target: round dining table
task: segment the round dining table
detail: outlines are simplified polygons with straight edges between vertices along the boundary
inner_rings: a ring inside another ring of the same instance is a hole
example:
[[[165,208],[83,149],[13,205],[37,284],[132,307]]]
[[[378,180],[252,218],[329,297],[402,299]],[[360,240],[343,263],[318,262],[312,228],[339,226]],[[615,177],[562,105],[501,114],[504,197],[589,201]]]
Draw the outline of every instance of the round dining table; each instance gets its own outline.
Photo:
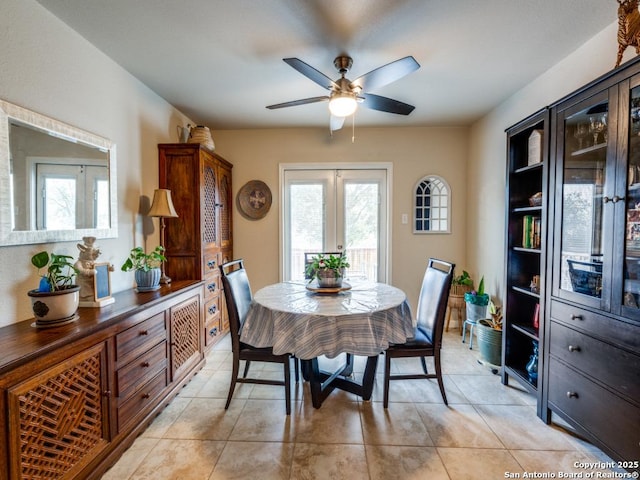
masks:
[[[413,336],[415,327],[405,293],[396,287],[384,283],[364,282],[344,283],[342,289],[320,289],[312,283],[300,282],[282,282],[262,288],[255,293],[240,333],[240,341],[259,348],[271,347],[276,355],[290,353],[301,360],[304,374],[310,382],[313,404],[317,409],[334,388],[338,388],[357,394],[365,400],[370,400],[374,382],[378,356],[391,344],[401,344]],[[347,354],[347,363],[331,373],[319,369],[318,357],[334,358],[343,353]],[[349,377],[352,372],[354,354],[368,357],[362,381],[358,383]]]

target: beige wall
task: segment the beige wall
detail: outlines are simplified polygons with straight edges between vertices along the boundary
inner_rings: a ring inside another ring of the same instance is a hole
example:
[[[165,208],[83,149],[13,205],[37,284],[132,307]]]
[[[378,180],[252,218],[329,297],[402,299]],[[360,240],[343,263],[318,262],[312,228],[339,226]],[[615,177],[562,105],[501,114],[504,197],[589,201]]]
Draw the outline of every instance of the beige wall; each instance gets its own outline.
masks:
[[[273,205],[266,217],[256,221],[248,220],[239,215],[234,205],[234,256],[244,258],[251,276],[253,290],[279,280],[279,210],[280,206],[279,165],[283,163],[354,163],[389,162],[393,164],[393,194],[390,219],[392,276],[389,282],[406,291],[413,307],[415,307],[421,281],[428,256],[437,257],[465,265],[467,188],[465,171],[466,167],[468,129],[463,127],[437,128],[360,128],[356,126],[356,139],[352,144],[350,129],[336,132],[330,137],[325,129],[222,130],[213,132],[217,152],[233,163],[233,191],[237,192],[246,182],[257,179],[266,182],[273,194]],[[411,224],[401,224],[401,213],[407,213],[411,219],[412,190],[417,181],[428,174],[440,175],[449,183],[452,191],[452,230],[450,234],[413,235]]]
[[[617,24],[613,23],[569,56],[529,84],[472,126],[470,136],[469,171],[469,210],[467,216],[467,233],[475,241],[469,242],[467,253],[471,270],[476,277],[484,274],[489,292],[502,299],[504,284],[504,248],[506,141],[505,129],[613,69],[617,52]],[[624,62],[634,56],[633,48],[625,52]]]
[[[157,244],[157,220],[153,222],[138,214],[141,196],[151,196],[157,185],[157,143],[176,140],[176,126],[185,120],[179,112],[104,55],[33,0],[2,0],[0,19],[0,98],[110,139],[117,144],[117,164],[119,207],[119,238],[97,241],[103,252],[99,260],[112,262],[117,268],[112,277],[114,291],[133,287],[133,274],[118,271],[132,246],[145,244],[145,233],[151,246]],[[31,245],[0,248],[0,326],[33,317],[26,291],[37,287],[38,277],[30,262],[31,255],[45,248],[77,257],[76,241],[51,245]]]

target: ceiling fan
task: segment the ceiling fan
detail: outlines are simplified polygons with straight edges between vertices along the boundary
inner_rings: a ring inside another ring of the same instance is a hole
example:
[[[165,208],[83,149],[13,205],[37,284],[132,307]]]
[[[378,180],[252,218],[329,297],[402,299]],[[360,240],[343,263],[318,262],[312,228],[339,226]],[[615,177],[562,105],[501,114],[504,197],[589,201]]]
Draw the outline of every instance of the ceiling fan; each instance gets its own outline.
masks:
[[[408,115],[414,110],[414,106],[389,98],[367,92],[398,80],[421,67],[412,56],[405,57],[375,69],[352,81],[344,77],[353,64],[352,58],[343,54],[335,58],[334,65],[341,75],[339,79],[333,80],[308,64],[297,58],[283,58],[286,63],[311,80],[330,91],[329,95],[314,97],[266,106],[269,110],[320,102],[329,101],[329,109],[331,113],[330,126],[331,131],[340,129],[344,122],[345,117],[352,115],[360,102],[365,107],[375,110],[402,115]]]

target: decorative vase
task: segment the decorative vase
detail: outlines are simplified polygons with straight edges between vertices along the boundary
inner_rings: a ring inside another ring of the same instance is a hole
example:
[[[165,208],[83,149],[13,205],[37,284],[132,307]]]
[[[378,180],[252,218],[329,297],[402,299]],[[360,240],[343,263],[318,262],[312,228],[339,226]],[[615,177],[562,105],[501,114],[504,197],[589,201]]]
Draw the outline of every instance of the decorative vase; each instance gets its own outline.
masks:
[[[28,292],[28,296],[30,297],[34,314],[36,320],[35,325],[39,327],[55,326],[75,320],[75,314],[78,308],[80,287],[75,285],[61,290],[44,292],[36,290],[32,290]]]
[[[200,143],[205,147],[213,151],[215,147],[213,139],[209,128],[205,126],[199,125],[191,128],[189,139],[188,138],[188,143]]]
[[[537,381],[538,375],[538,342],[533,340],[533,353],[530,357],[530,359],[525,368],[528,374],[529,380],[534,383],[538,382]]]
[[[140,292],[154,291],[160,288],[161,269],[159,267],[150,269],[148,271],[140,270],[135,270],[135,279],[137,286],[137,290]]]
[[[329,269],[322,269],[317,271],[317,276],[318,286],[321,288],[338,288],[342,287],[343,277],[343,269],[339,272]]]

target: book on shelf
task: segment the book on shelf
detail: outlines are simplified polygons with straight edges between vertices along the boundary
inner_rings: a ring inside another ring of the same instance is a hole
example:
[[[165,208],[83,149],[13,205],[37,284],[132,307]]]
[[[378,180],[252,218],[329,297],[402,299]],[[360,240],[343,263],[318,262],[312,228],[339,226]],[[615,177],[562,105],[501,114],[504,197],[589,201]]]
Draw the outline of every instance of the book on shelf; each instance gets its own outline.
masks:
[[[532,324],[536,331],[540,330],[539,329],[540,306],[538,302],[537,303],[534,310],[534,314],[532,320]]]
[[[530,215],[525,215],[523,218],[522,243],[522,248],[531,248],[538,249],[541,245],[541,218]]]

